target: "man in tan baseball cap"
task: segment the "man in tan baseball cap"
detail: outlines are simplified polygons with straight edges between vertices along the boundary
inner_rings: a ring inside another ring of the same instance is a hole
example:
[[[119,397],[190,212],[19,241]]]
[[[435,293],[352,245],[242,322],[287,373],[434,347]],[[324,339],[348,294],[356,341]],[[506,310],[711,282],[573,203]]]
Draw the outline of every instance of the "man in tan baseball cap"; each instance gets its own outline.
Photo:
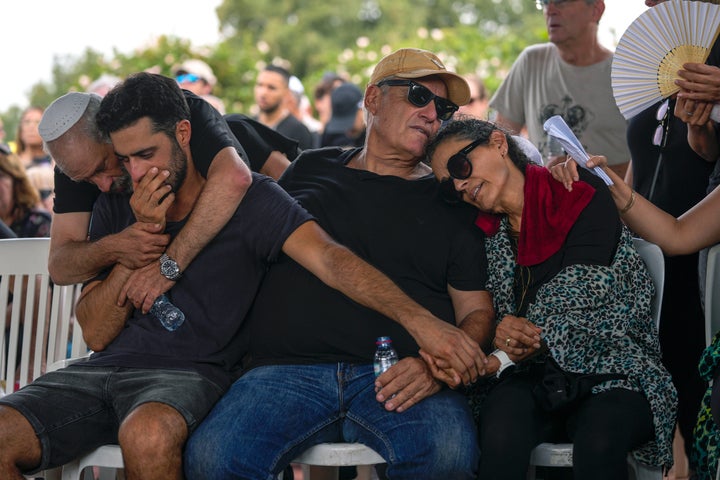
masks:
[[[470,96],[470,89],[465,79],[453,72],[448,71],[441,60],[433,53],[425,50],[408,48],[398,50],[382,59],[376,66],[370,80],[370,84],[377,84],[390,78],[405,79],[416,79],[431,76],[436,76],[442,79],[448,91],[447,98],[458,106],[468,103]]]
[[[380,60],[364,93],[363,105],[368,123],[366,140],[362,147],[309,149],[299,155],[278,181],[333,237],[389,276],[412,299],[431,310],[434,318],[399,322],[359,306],[310,276],[301,264],[283,259],[270,268],[258,293],[247,325],[253,339],[249,345],[247,370],[193,436],[185,452],[187,478],[250,478],[252,471],[274,476],[291,461],[287,444],[298,452],[320,442],[360,442],[372,448],[386,460],[388,477],[402,479],[476,479],[479,452],[476,429],[465,396],[453,388],[486,375],[486,358],[480,347],[493,339],[494,312],[490,295],[486,290],[487,270],[482,233],[467,219],[468,210],[445,205],[439,194],[439,184],[423,161],[427,142],[469,97],[469,88],[462,78],[447,70],[438,56],[420,49],[402,49]],[[375,378],[373,367],[374,342],[378,335],[390,336],[400,361]],[[297,412],[310,410],[312,415],[277,415],[278,411]],[[301,376],[286,373],[299,365],[303,368]],[[254,388],[256,375],[262,375],[263,388]],[[338,370],[342,372],[342,383],[337,381]],[[230,472],[229,465],[242,467]]]

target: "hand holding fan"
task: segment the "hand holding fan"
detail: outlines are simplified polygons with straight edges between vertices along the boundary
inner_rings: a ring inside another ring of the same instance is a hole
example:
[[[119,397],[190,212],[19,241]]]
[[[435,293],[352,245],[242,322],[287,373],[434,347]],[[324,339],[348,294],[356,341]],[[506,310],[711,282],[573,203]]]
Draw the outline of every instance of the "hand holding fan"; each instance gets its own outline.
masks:
[[[621,38],[614,54],[611,73],[613,93],[618,107],[625,118],[628,119],[661,100],[679,91],[679,87],[673,82],[678,78],[677,71],[682,69],[682,65],[689,62],[704,63],[720,31],[720,5],[698,1],[676,0],[669,0],[645,11],[629,26]]]

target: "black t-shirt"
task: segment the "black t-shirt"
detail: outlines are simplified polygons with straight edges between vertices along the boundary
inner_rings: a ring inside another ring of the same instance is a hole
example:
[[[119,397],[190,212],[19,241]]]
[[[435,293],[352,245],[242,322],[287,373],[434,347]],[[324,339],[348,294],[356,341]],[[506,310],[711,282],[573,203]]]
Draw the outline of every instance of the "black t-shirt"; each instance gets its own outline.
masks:
[[[292,115],[287,115],[283,120],[278,123],[276,130],[288,138],[293,139],[297,141],[301,150],[305,150],[315,147],[315,140],[309,129],[302,122]]]
[[[635,190],[663,210],[676,217],[682,214],[696,204],[704,197],[714,164],[706,161],[691,149],[687,140],[687,125],[673,115],[675,100],[670,99],[668,110],[666,144],[664,148],[653,145],[654,132],[660,123],[656,116],[660,102],[631,118],[628,124],[627,139],[632,158],[633,186]],[[710,65],[720,66],[720,38],[714,45],[706,63]],[[658,162],[660,162],[655,189],[651,199],[649,195]]]
[[[529,267],[529,277],[527,267],[517,266],[516,271],[515,299],[523,299],[518,311],[519,316],[526,316],[528,305],[533,302],[539,289],[551,280],[565,267],[576,264],[609,266],[612,262],[622,233],[622,224],[613,199],[608,188],[600,178],[582,168],[578,168],[580,179],[595,188],[595,192],[591,200],[583,210],[570,230],[561,248],[544,262]],[[523,285],[523,281],[528,281],[529,285]],[[525,198],[525,202],[533,200]]]
[[[359,150],[345,151],[335,148],[304,151],[280,179],[280,184],[310,212],[331,236],[387,275],[413,299],[443,320],[455,324],[454,310],[447,290],[448,285],[463,291],[486,290],[486,261],[483,233],[472,224],[475,213],[473,207],[457,208],[444,204],[439,197],[438,183],[432,175],[413,181],[346,167],[345,163]],[[418,346],[406,330],[396,322],[356,303],[323,283],[294,261],[283,255],[267,275],[248,320],[247,338],[251,339],[251,367],[262,364],[344,362],[366,363],[372,361],[376,337],[389,335],[400,357],[417,355]]]
[[[302,224],[313,218],[272,180],[262,175],[254,174],[252,184],[230,221],[199,254],[168,293],[169,298],[185,315],[185,321],[175,332],[169,332],[152,316],[135,311],[122,331],[104,351],[94,353],[88,364],[135,367],[195,370],[212,380],[223,388],[227,388],[232,380],[238,363],[244,353],[241,338],[238,333],[269,265],[275,261],[286,239]],[[129,195],[101,194],[95,206],[91,231],[91,241],[120,231],[135,221],[128,203]],[[182,227],[184,222],[168,223],[166,230],[174,236]],[[103,279],[109,274],[109,269],[96,278]]]
[[[235,147],[245,162],[248,162],[248,157],[240,143],[230,130],[224,119],[208,102],[188,91],[183,90],[191,112],[192,135],[190,145],[195,166],[202,175],[206,177],[210,165],[216,154],[221,150],[229,146]],[[54,213],[88,212],[92,211],[93,205],[100,192],[95,185],[87,182],[74,182],[56,167],[55,172],[55,192]],[[251,142],[247,145],[253,146]]]

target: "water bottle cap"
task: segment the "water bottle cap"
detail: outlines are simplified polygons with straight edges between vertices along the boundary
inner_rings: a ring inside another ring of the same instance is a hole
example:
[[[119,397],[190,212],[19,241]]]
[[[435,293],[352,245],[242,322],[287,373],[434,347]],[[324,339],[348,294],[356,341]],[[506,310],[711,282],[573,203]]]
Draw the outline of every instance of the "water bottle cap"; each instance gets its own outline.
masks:
[[[382,337],[378,337],[376,341],[376,345],[378,345],[392,343],[392,341],[390,337],[388,336],[380,336]]]

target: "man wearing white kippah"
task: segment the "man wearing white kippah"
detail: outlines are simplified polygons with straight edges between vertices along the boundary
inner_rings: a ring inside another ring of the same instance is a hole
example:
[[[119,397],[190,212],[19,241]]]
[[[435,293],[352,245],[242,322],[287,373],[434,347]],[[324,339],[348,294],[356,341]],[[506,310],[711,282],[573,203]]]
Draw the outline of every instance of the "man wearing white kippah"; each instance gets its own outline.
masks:
[[[182,271],[225,224],[237,207],[251,182],[250,171],[241,157],[246,155],[220,115],[204,101],[193,95],[186,95],[193,108],[193,123],[199,138],[208,139],[193,145],[198,161],[198,168],[208,180],[196,208],[183,229],[172,243],[168,244],[170,238],[157,228],[130,227],[124,231],[96,242],[87,242],[87,234],[92,206],[100,191],[116,191],[124,189],[123,181],[126,177],[110,142],[98,130],[94,119],[102,99],[97,95],[73,92],[60,97],[48,107],[39,126],[46,148],[57,163],[55,186],[56,192],[54,221],[52,226],[49,270],[54,281],[63,284],[86,281],[108,265],[119,263],[136,270],[134,281],[140,283],[148,294],[148,304],[175,283],[162,275],[158,259],[163,253]]]
[[[242,198],[251,180],[246,163],[255,171],[278,177],[273,171],[281,159],[284,167],[297,151],[297,143],[270,129],[242,117],[225,119],[205,101],[190,92],[183,92],[191,110],[194,137],[191,146],[198,169],[208,180],[196,208],[185,227],[169,245],[165,233],[146,227],[133,226],[95,242],[86,241],[92,207],[100,191],[121,191],[127,188],[124,172],[110,142],[99,131],[95,123],[95,115],[102,100],[97,95],[73,92],[58,98],[45,112],[39,128],[47,149],[56,161],[54,219],[52,229],[49,269],[55,283],[66,284],[85,281],[107,266],[118,262],[128,267],[138,269],[134,281],[148,292],[148,306],[159,295],[170,288],[173,282],[161,275],[158,260],[163,253],[181,269],[185,269],[201,249],[224,225]]]

